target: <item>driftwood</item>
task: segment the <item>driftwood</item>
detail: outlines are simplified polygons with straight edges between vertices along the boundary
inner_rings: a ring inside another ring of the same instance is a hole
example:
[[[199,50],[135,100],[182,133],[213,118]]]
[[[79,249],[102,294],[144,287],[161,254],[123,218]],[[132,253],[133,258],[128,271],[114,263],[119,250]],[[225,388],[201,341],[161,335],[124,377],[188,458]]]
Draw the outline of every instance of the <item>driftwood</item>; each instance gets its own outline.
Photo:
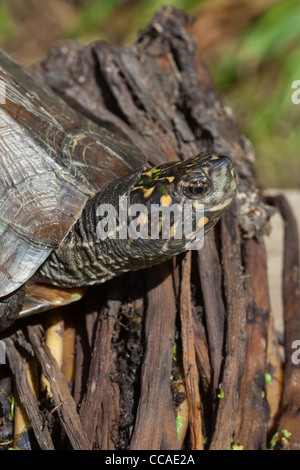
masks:
[[[294,342],[297,342],[297,348],[299,351],[300,325],[300,290],[299,279],[300,267],[299,244],[299,235],[296,220],[288,203],[285,197],[281,195],[280,196],[269,198],[269,202],[277,206],[284,221],[285,228],[284,233],[283,291],[284,325],[285,334],[284,341],[285,356],[286,360],[285,365],[281,407],[282,411],[279,421],[278,430],[278,439],[281,445],[286,448],[300,449],[300,416],[299,411],[300,389],[300,370],[298,361],[293,360],[292,356],[295,351]],[[287,439],[283,432],[282,431],[287,430],[291,434]]]
[[[30,420],[38,448],[119,450],[126,449],[229,449],[233,446],[241,446],[245,449],[265,449],[270,447],[270,437],[275,434],[272,447],[298,448],[300,444],[299,407],[299,368],[290,362],[291,342],[300,338],[299,269],[298,237],[289,208],[282,199],[264,200],[252,163],[253,152],[250,145],[240,133],[231,113],[214,90],[212,80],[202,61],[192,36],[192,20],[179,10],[165,6],[154,18],[132,47],[123,48],[100,41],[85,47],[70,41],[55,45],[42,63],[34,67],[37,75],[75,108],[99,124],[104,120],[128,135],[147,157],[150,165],[186,158],[205,150],[226,154],[234,161],[239,177],[239,192],[235,202],[223,216],[221,222],[206,238],[203,249],[187,253],[168,263],[137,273],[129,273],[102,286],[89,289],[84,298],[60,312],[69,328],[72,322],[72,342],[76,344],[73,367],[64,376],[44,341],[45,313],[19,322],[1,336],[6,342],[9,365],[22,404]],[[268,231],[268,221],[274,210],[273,205],[278,206],[286,222],[285,265],[284,269],[285,341],[286,362],[283,386],[281,382],[282,365],[278,357],[278,344],[273,328],[267,282],[266,259],[263,237]],[[49,381],[50,395],[35,396],[31,391],[21,366],[30,353]],[[267,370],[274,379],[273,385],[264,383]],[[6,366],[0,372],[4,381],[11,374]]]

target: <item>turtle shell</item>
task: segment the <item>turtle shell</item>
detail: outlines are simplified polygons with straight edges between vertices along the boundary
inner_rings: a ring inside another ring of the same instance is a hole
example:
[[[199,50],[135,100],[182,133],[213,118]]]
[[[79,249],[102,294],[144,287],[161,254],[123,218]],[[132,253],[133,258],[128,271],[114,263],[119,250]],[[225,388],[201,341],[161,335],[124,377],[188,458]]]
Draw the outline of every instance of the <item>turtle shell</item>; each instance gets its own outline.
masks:
[[[126,174],[144,164],[147,159],[120,130],[105,123],[100,126],[86,118],[69,106],[50,89],[36,78],[33,73],[22,66],[4,52],[0,50],[0,243],[1,247],[0,268],[0,298],[11,293],[30,278],[49,255],[52,250],[58,247],[80,215],[88,199],[93,196],[109,182]]]

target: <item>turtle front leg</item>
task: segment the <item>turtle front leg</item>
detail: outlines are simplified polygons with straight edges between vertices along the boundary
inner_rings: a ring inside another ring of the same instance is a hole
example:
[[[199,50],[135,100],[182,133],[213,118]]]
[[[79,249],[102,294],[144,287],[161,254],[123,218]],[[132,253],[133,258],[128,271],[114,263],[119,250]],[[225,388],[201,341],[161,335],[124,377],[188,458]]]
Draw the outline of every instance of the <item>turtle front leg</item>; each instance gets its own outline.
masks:
[[[26,290],[26,286],[22,285],[19,289],[8,295],[0,298],[0,332],[11,326],[18,317],[23,305]]]

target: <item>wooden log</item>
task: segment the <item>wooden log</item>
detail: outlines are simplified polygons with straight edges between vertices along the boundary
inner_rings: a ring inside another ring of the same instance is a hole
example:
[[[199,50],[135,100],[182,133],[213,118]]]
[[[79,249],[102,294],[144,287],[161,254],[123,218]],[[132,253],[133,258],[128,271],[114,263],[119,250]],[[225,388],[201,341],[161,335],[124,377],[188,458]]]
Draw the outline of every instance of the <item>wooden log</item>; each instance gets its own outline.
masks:
[[[148,288],[148,305],[145,329],[145,354],[143,362],[141,384],[141,393],[136,418],[136,422],[130,446],[131,451],[144,449],[159,450],[164,439],[163,432],[163,424],[166,411],[165,405],[171,398],[171,377],[172,359],[175,336],[175,325],[176,305],[173,287],[170,263],[166,263],[161,266],[152,268],[149,272],[147,280]],[[173,435],[176,436],[175,423],[175,411],[174,409],[173,428]],[[157,371],[153,376],[153,370]]]
[[[224,287],[226,298],[226,319],[227,321],[226,332],[225,360],[222,380],[220,387],[219,401],[214,430],[210,447],[211,450],[230,449],[238,407],[241,382],[244,371],[244,363],[246,348],[246,337],[245,333],[246,323],[246,313],[245,296],[242,275],[242,266],[240,238],[236,214],[237,207],[234,203],[230,210],[225,213],[221,223],[222,249],[222,259],[224,279]]]
[[[278,447],[293,449],[300,449],[300,415],[299,411],[300,395],[300,378],[299,357],[300,337],[300,274],[299,237],[297,223],[295,217],[287,200],[283,195],[268,198],[268,200],[277,206],[284,221],[284,253],[282,289],[283,293],[284,327],[284,335],[285,361],[282,404],[282,413],[277,427],[278,437]],[[283,430],[286,435],[282,434]]]
[[[56,361],[51,354],[48,348],[44,343],[41,330],[38,325],[28,325],[28,331],[29,337],[37,358],[42,367],[43,372],[49,383],[54,403],[54,408],[57,408],[58,414],[61,422],[68,436],[73,449],[78,450],[87,450],[91,447],[81,424],[76,408],[74,400],[70,393],[67,382],[60,369]]]
[[[87,391],[80,408],[80,415],[82,424],[88,439],[92,444],[104,450],[116,449],[113,443],[109,438],[110,434],[110,430],[114,421],[118,421],[118,417],[115,412],[115,398],[118,398],[117,387],[111,384],[110,377],[114,371],[111,370],[112,356],[111,343],[114,326],[121,303],[120,301],[109,301],[108,308],[104,310],[98,321],[95,341],[91,361]]]
[[[191,252],[187,252],[182,263],[182,277],[180,302],[181,324],[182,356],[183,354],[183,370],[185,378],[185,383],[189,414],[189,430],[192,450],[203,450],[202,422],[201,415],[201,402],[199,386],[199,375],[196,363],[196,357],[194,345],[195,341],[193,323],[193,318],[190,283],[191,267]]]
[[[205,239],[203,248],[199,251],[198,255],[199,271],[201,282],[207,326],[211,365],[213,377],[211,386],[214,400],[217,393],[220,380],[220,375],[223,358],[224,328],[225,320],[225,310],[223,300],[223,296],[221,280],[222,271],[215,241],[215,233],[212,231],[208,233]]]
[[[258,242],[254,239],[247,239],[243,244],[243,255],[245,270],[244,278],[247,315],[247,322],[246,335],[247,339],[246,350],[245,367],[240,396],[238,421],[234,433],[234,444],[240,446],[247,450],[261,450],[267,448],[267,431],[269,416],[269,408],[266,398],[266,385],[265,376],[267,369],[267,359],[268,329],[270,309],[267,275],[266,253],[263,241]]]
[[[29,418],[35,433],[35,436],[42,450],[54,450],[54,445],[49,431],[38,405],[36,396],[28,381],[27,372],[26,374],[27,367],[23,367],[23,358],[15,346],[13,339],[6,337],[5,341],[9,363],[14,375],[20,400]]]

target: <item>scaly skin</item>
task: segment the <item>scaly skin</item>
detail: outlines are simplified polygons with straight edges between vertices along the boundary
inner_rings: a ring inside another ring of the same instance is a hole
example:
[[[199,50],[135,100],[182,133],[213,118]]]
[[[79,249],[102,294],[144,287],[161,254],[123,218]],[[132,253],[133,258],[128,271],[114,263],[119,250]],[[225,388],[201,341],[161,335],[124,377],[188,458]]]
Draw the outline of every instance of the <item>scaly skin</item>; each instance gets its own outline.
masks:
[[[224,209],[233,199],[236,187],[235,176],[231,173],[232,165],[228,158],[206,155],[185,161],[163,165],[143,172],[137,171],[109,184],[86,205],[80,218],[59,248],[52,253],[37,273],[37,277],[39,281],[65,287],[99,284],[126,271],[142,269],[162,262],[184,251],[188,242],[187,238],[163,240],[145,239],[113,239],[99,240],[96,231],[98,220],[96,214],[99,204],[111,204],[118,210],[119,196],[128,196],[131,204],[138,203],[146,205],[149,214],[152,204],[162,203],[171,205],[176,203],[181,205],[187,202],[204,203],[205,211],[204,229],[205,233],[215,225]],[[191,185],[195,185],[195,174],[201,184],[205,184],[206,191],[202,194],[196,194],[191,197],[186,196],[186,189]],[[148,234],[152,230],[149,225]],[[222,180],[218,181],[219,176]]]
[[[201,223],[203,227],[202,236],[216,224],[225,208],[232,202],[236,191],[236,175],[231,162],[227,157],[208,154],[201,154],[189,160],[162,165],[154,169],[138,170],[109,184],[86,204],[80,217],[58,248],[54,250],[36,273],[33,279],[49,284],[65,287],[84,286],[102,283],[126,271],[142,269],[157,264],[186,250],[189,242],[199,238],[199,234],[190,233],[178,238],[172,236],[168,239],[150,237],[151,231],[151,217],[147,226],[147,238],[106,239],[100,240],[97,235],[96,228],[98,223],[97,208],[102,204],[109,204],[119,210],[119,196],[128,196],[129,204],[143,204],[149,215],[154,204],[167,207],[177,204],[182,210],[186,203],[192,204],[192,208],[204,207]],[[23,303],[24,288],[0,300],[0,329],[7,328],[17,317]],[[174,215],[171,219],[171,230],[175,228],[176,219]],[[194,211],[191,217],[196,221]],[[129,224],[134,217],[128,219]]]

